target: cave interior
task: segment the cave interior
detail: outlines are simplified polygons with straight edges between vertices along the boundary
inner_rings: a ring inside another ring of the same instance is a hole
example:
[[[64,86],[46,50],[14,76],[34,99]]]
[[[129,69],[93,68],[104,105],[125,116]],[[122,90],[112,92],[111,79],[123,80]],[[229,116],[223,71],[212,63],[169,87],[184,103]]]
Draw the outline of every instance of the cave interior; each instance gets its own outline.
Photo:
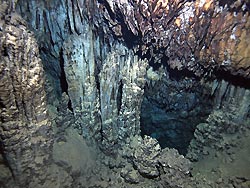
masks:
[[[183,187],[202,188],[250,188],[250,182],[250,49],[249,44],[250,30],[250,3],[246,0],[227,1],[221,0],[115,0],[0,0],[0,50],[1,56],[0,75],[0,105],[1,109],[0,122],[0,188],[48,188],[52,187],[65,188],[71,187],[84,188],[179,188]]]

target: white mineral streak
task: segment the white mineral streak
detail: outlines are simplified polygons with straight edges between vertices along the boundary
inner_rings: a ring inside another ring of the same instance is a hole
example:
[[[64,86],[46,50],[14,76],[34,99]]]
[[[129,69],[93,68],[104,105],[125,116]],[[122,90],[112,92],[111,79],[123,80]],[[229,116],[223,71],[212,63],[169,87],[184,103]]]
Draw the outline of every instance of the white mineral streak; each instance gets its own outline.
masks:
[[[203,7],[207,0],[200,0],[199,3],[199,7]]]
[[[183,29],[188,25],[186,25],[189,21],[189,19],[194,17],[195,7],[194,3],[193,2],[191,3],[192,2],[187,2],[186,4],[185,2],[184,8],[182,10],[180,16],[179,14],[179,18],[181,19],[182,22],[181,27]]]
[[[235,31],[236,33],[237,27],[238,26],[235,26],[232,31],[232,34],[230,35],[230,39],[235,40],[236,40]]]

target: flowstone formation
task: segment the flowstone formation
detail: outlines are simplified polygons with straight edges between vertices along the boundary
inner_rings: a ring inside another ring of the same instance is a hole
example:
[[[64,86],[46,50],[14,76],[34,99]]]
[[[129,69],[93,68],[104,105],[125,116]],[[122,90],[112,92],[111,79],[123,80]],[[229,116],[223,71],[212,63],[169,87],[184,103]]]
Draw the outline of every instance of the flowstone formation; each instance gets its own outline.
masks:
[[[62,0],[58,1],[38,0],[19,0],[15,1],[1,0],[1,13],[0,32],[1,72],[0,97],[1,115],[0,136],[1,140],[0,173],[0,187],[44,187],[115,188],[119,187],[152,188],[166,187],[173,188],[249,187],[250,178],[247,170],[249,151],[249,119],[250,115],[249,92],[249,13],[249,1],[239,1],[230,2],[207,0],[188,1],[170,0],[166,1],[158,0]],[[168,122],[150,120],[164,113],[168,118]],[[147,130],[156,128],[169,132],[165,136],[162,131],[148,135]],[[159,143],[161,138],[166,140],[162,148]],[[143,124],[143,117],[150,121],[147,125]],[[234,165],[235,173],[229,166]],[[190,130],[186,137],[186,129]]]

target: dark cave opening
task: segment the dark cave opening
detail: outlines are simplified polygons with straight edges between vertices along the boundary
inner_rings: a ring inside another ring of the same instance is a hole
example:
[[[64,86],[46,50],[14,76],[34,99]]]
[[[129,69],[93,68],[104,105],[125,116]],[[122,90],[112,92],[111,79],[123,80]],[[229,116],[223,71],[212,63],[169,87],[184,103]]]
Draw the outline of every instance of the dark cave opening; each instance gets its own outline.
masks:
[[[120,81],[118,89],[117,99],[117,103],[118,115],[120,113],[122,102],[122,91],[123,85],[122,81]]]
[[[66,94],[69,95],[68,92],[68,84],[66,79],[66,75],[64,69],[64,64],[63,53],[61,49],[59,56],[60,57],[59,60],[61,70],[61,74],[59,80],[60,78],[60,84],[62,93],[64,92],[68,93]],[[68,104],[68,109],[73,112],[73,109],[72,104],[70,98]]]
[[[162,148],[168,147],[177,149],[180,154],[186,155],[187,153],[190,142],[194,137],[194,132],[198,124],[205,121],[212,109],[212,98],[206,94],[205,89],[200,84],[199,80],[186,71],[179,72],[174,70],[168,69],[168,76],[165,77],[153,84],[146,84],[145,91],[141,109],[141,136],[148,135],[158,140],[158,141]]]

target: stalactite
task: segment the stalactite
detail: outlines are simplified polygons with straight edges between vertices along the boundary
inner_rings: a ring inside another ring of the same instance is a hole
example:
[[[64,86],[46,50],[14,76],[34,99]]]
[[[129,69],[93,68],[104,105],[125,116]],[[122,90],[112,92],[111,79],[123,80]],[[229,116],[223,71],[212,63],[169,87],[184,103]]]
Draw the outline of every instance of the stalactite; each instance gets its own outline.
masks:
[[[114,27],[113,30],[118,30],[121,25],[123,33],[117,32],[117,37],[121,38],[126,41],[126,37],[127,33],[131,32],[130,38],[134,37],[138,40],[131,41],[137,51],[143,55],[155,58],[155,63],[159,63],[158,56],[164,56],[168,57],[167,63],[171,68],[180,70],[187,69],[193,72],[198,76],[207,76],[213,71],[217,69],[225,70],[235,75],[239,75],[249,78],[249,53],[250,49],[248,40],[249,36],[249,26],[250,22],[249,11],[249,2],[239,0],[224,6],[220,5],[220,1],[216,0],[203,1],[199,0],[194,1],[172,0],[165,1],[159,0],[146,0],[142,1],[134,0],[126,0],[122,1],[106,0],[106,5],[106,9],[101,9],[105,17],[110,23]],[[118,18],[111,15],[117,12],[121,13]],[[122,19],[124,24],[119,23]]]
[[[102,147],[106,153],[113,153],[118,147],[119,143],[123,143],[126,138],[140,133],[140,107],[141,105],[147,64],[146,61],[140,60],[133,52],[122,45],[117,44],[113,46],[113,50],[105,56],[103,64],[100,68],[100,72],[98,76],[95,76],[96,55],[95,47],[98,46],[98,42],[93,37],[90,29],[83,35],[78,36],[76,35],[72,36],[64,43],[64,55],[65,65],[64,69],[66,74],[66,78],[69,86],[68,91],[72,105],[75,117],[79,119],[80,127],[85,137],[89,138],[96,137],[95,139],[101,142]],[[122,96],[120,99],[118,90],[122,81]],[[95,85],[99,82],[99,86]]]

